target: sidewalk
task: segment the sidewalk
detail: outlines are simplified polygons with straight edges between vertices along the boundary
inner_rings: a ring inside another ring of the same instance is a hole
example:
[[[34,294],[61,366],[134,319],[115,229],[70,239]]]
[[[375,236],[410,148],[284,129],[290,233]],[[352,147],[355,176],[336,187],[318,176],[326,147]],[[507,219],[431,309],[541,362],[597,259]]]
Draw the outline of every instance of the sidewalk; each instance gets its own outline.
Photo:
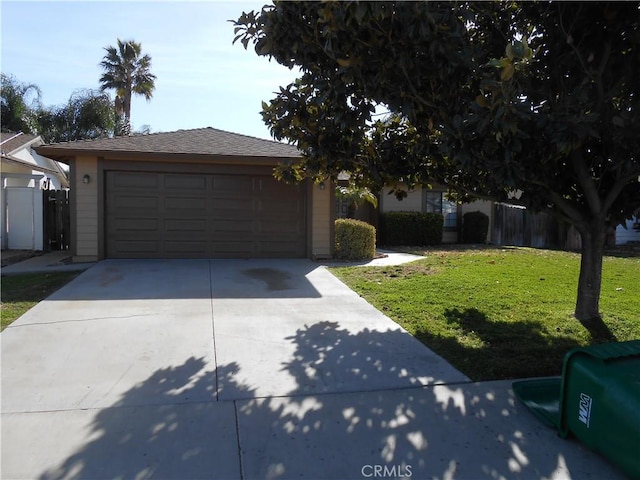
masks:
[[[71,254],[67,251],[56,251],[30,256],[29,252],[21,251],[2,251],[2,264],[9,263],[1,268],[1,275],[11,275],[29,273],[42,273],[64,271],[83,271],[96,264],[95,262],[89,263],[71,263]],[[21,259],[18,261],[14,260]]]
[[[35,255],[31,252],[25,251],[2,251],[2,264],[9,263],[1,269],[1,275],[11,275],[29,273],[43,273],[61,271],[82,271],[94,266],[98,262],[84,263],[71,263],[71,254],[67,251],[58,251]],[[328,266],[386,266],[399,265],[421,259],[421,256],[384,250],[378,250],[376,259],[356,262],[340,261],[323,261],[318,263]]]

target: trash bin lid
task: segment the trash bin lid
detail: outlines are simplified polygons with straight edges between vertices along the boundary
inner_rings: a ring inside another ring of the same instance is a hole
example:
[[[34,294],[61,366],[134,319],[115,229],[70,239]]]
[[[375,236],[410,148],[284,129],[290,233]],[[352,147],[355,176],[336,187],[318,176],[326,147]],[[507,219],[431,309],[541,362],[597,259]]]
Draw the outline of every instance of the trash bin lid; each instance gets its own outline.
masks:
[[[561,383],[561,377],[552,377],[550,378],[533,379],[517,381],[512,384],[513,391],[519,400],[526,405],[535,416],[546,425],[555,429],[559,429],[560,425],[560,405]]]

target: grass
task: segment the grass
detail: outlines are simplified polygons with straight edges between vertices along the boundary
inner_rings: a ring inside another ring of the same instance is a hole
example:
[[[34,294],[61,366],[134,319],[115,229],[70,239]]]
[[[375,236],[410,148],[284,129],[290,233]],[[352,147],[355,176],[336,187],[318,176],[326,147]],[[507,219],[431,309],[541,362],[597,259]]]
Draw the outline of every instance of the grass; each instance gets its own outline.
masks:
[[[14,321],[40,301],[47,297],[79,275],[82,272],[56,272],[43,274],[36,273],[7,276],[2,276],[1,281],[1,304],[0,308],[1,318],[1,330],[3,330]]]
[[[590,333],[572,315],[575,303],[580,256],[573,253],[525,248],[503,247],[475,249],[436,249],[424,252],[426,259],[400,266],[388,267],[349,267],[331,269],[336,275],[368,301],[475,381],[557,375],[561,373],[562,359],[569,349],[594,343]],[[604,322],[618,342],[640,338],[640,258],[620,258],[608,256],[604,258],[602,290],[600,304]]]

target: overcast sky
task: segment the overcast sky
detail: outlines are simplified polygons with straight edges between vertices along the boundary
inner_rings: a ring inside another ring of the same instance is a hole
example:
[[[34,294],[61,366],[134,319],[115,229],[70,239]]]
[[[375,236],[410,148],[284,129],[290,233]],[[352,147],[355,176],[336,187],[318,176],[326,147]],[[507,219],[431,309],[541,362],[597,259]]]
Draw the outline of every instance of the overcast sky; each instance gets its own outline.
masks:
[[[42,103],[48,106],[64,104],[75,90],[89,88],[98,89],[101,71],[99,64],[105,54],[104,47],[116,44],[116,39],[132,39],[142,44],[142,51],[152,56],[152,72],[158,77],[151,102],[135,97],[132,104],[132,125],[134,130],[148,124],[153,132],[206,127],[212,127],[262,138],[272,138],[260,117],[261,102],[272,99],[279,86],[287,85],[295,79],[297,73],[263,57],[257,56],[251,47],[246,52],[240,43],[233,45],[233,25],[228,20],[238,18],[243,11],[258,10],[269,1],[202,1],[198,2],[156,1],[79,1],[73,2],[51,1],[0,1],[1,26],[1,71],[16,77],[20,82],[37,84],[42,91]]]

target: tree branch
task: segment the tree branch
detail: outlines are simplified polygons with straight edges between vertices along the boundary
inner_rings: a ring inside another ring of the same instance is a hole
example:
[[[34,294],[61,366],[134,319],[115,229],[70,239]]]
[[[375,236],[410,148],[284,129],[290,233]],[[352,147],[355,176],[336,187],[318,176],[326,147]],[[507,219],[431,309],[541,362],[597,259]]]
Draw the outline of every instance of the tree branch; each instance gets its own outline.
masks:
[[[597,190],[593,182],[593,177],[590,175],[582,161],[583,157],[579,152],[574,150],[570,155],[571,163],[572,161],[573,168],[577,175],[577,179],[579,184],[582,188],[589,207],[594,214],[598,214],[602,213],[602,203]]]

